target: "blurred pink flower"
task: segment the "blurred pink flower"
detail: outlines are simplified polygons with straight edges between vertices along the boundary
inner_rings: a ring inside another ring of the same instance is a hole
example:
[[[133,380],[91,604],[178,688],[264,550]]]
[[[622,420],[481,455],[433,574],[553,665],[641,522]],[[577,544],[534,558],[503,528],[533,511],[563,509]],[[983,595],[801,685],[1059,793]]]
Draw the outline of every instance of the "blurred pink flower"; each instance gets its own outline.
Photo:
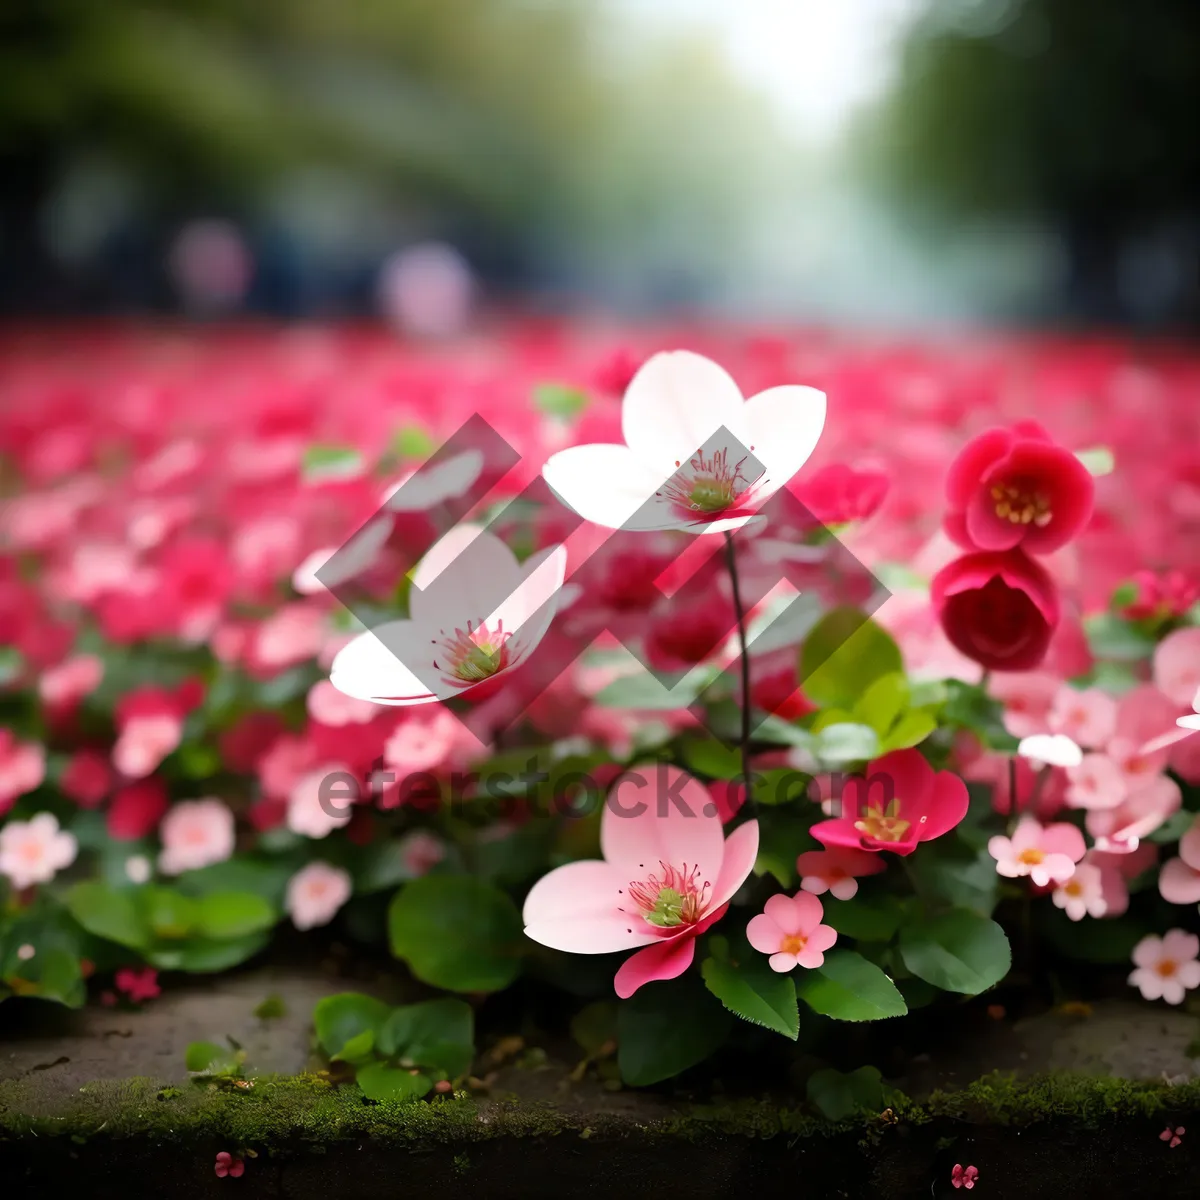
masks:
[[[224,802],[214,797],[178,802],[170,808],[161,823],[159,831],[163,846],[159,859],[159,869],[165,874],[173,875],[225,861],[232,855],[235,843],[235,826],[233,813]]]
[[[304,930],[328,924],[349,898],[352,890],[351,876],[345,871],[322,861],[312,861],[292,876],[288,883],[285,906],[297,929]]]
[[[1163,999],[1171,1005],[1181,1004],[1187,991],[1200,986],[1200,962],[1196,959],[1200,950],[1200,937],[1180,929],[1172,929],[1161,938],[1151,935],[1145,937],[1133,948],[1132,959],[1136,969],[1128,977],[1129,984],[1138,988],[1145,1000]]]

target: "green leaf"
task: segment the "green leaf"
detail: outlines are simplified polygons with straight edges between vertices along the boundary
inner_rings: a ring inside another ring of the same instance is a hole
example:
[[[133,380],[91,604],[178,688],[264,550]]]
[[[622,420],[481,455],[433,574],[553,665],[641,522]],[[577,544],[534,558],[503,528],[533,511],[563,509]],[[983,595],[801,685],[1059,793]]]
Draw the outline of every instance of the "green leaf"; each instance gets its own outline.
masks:
[[[834,706],[851,710],[872,684],[884,675],[903,672],[902,658],[898,646],[888,633],[857,609],[842,606],[826,614],[810,632],[802,647],[799,664],[800,677],[806,695],[821,706]]]
[[[902,672],[894,672],[879,677],[870,685],[854,707],[853,715],[856,720],[873,728],[882,739],[890,731],[909,703],[909,686],[906,678]]]
[[[819,844],[810,835],[811,819],[798,815],[792,806],[760,810],[758,818],[760,829],[759,850],[754,869],[757,875],[770,874],[785,888],[790,888],[796,877],[796,862],[799,855],[807,851],[819,848]]]
[[[342,1061],[353,1064],[360,1064],[372,1059],[376,1036],[374,1029],[368,1028],[348,1039],[337,1053],[330,1055],[331,1061]]]
[[[469,1004],[454,998],[443,998],[416,1004],[394,1008],[380,1028],[375,1047],[386,1057],[398,1057],[403,1065],[439,1069],[452,1078],[466,1073],[474,1056],[474,1014]]]
[[[431,874],[410,882],[393,897],[388,916],[391,953],[405,961],[418,979],[433,986],[462,992],[490,992],[505,988],[518,976],[523,947],[521,917],[510,896],[484,881],[467,876]]]
[[[910,857],[907,864],[919,893],[924,898],[942,901],[960,909],[967,909],[989,918],[999,900],[999,878],[995,869],[995,860],[983,849],[970,858],[955,856],[940,847],[931,846]]]
[[[740,753],[736,747],[729,747],[714,739],[689,738],[683,740],[680,746],[680,755],[689,771],[698,775],[715,779],[728,780],[741,776],[742,768]]]
[[[904,1015],[907,1009],[902,997],[892,981],[882,970],[854,951],[836,949],[827,953],[822,967],[803,972],[796,985],[798,996],[818,1013],[845,1021],[869,1021]]]
[[[251,958],[266,946],[268,939],[266,932],[237,938],[217,940],[193,936],[182,942],[157,944],[145,951],[148,961],[161,969],[175,969],[195,973],[215,973],[229,969]]]
[[[314,1022],[319,1043],[326,1054],[332,1057],[342,1052],[349,1042],[365,1032],[370,1032],[374,1038],[389,1015],[390,1009],[384,1002],[364,994],[347,992],[324,997],[317,1004],[314,1011]]]
[[[597,704],[607,707],[653,711],[670,711],[688,707],[721,673],[715,668],[698,666],[682,676],[674,677],[666,686],[650,671],[642,671],[617,678],[600,690],[594,699]]]
[[[1145,920],[1125,915],[1116,918],[1088,919],[1072,922],[1063,910],[1047,905],[1036,916],[1037,927],[1053,948],[1072,960],[1128,967],[1134,946],[1147,932]]]
[[[565,385],[549,383],[537,386],[534,390],[533,397],[535,406],[546,415],[562,418],[572,418],[580,414],[589,404],[589,396],[583,390]]]
[[[570,1023],[571,1038],[589,1055],[596,1055],[603,1047],[616,1043],[618,1006],[610,1001],[596,1001],[586,1006],[573,1017]]]
[[[359,1067],[356,1073],[356,1081],[367,1098],[374,1101],[408,1101],[420,1099],[432,1089],[432,1081],[424,1075],[378,1062]]]
[[[1076,457],[1086,468],[1093,477],[1101,477],[1111,474],[1116,466],[1112,450],[1106,446],[1098,446],[1076,452]]]
[[[825,905],[822,921],[842,935],[865,941],[889,941],[898,927],[905,912],[904,903],[898,897],[886,894],[873,896],[865,895],[861,892],[848,901],[832,900]]]
[[[189,1072],[214,1075],[219,1074],[229,1074],[235,1072],[239,1064],[236,1052],[228,1046],[208,1041],[195,1041],[187,1046],[185,1054],[185,1067]]]
[[[956,909],[906,926],[901,932],[899,946],[901,957],[905,965],[915,976],[944,990],[970,995],[976,995],[995,985],[1007,974],[1011,966],[1011,949],[1003,930],[995,922],[972,911]]]
[[[910,748],[918,745],[937,730],[938,722],[934,714],[926,710],[912,709],[904,714],[883,739],[881,753]]]
[[[240,937],[268,929],[275,924],[276,916],[270,902],[257,894],[246,892],[214,892],[203,897],[196,903],[195,928],[202,936],[218,940]]]
[[[179,892],[160,886],[149,885],[137,890],[137,902],[156,938],[173,941],[183,939],[196,930],[198,907],[195,901]]]
[[[844,765],[872,759],[879,754],[880,742],[877,734],[870,726],[854,723],[842,723],[827,726],[818,733],[814,747],[814,753],[822,762],[831,765]]]
[[[142,949],[151,942],[152,935],[149,926],[136,901],[136,892],[131,889],[116,889],[99,882],[87,881],[75,885],[66,893],[65,903],[72,916],[88,933],[133,949]]]
[[[1091,652],[1096,658],[1120,661],[1137,661],[1149,658],[1154,653],[1155,643],[1153,639],[1140,631],[1132,624],[1112,613],[1104,612],[1084,617],[1084,629]]]
[[[309,483],[332,479],[346,479],[356,477],[362,473],[363,463],[361,454],[354,447],[330,445],[313,445],[305,450],[302,461],[302,472],[304,480]]]
[[[30,973],[38,983],[37,997],[58,1002],[74,1008],[80,1007],[86,1000],[86,988],[83,981],[79,956],[63,946],[39,946],[32,963],[28,964],[33,969]]]
[[[410,424],[399,429],[393,436],[389,445],[389,452],[403,460],[417,459],[424,460],[432,456],[437,447],[429,433],[420,425]]]
[[[882,1079],[878,1068],[865,1066],[846,1074],[831,1068],[815,1071],[807,1081],[807,1097],[829,1121],[839,1121],[861,1110],[878,1113],[883,1107]]]
[[[731,1024],[730,1013],[693,977],[684,976],[675,980],[645,984],[634,996],[619,1005],[617,1018],[618,1064],[622,1080],[633,1086],[647,1086],[672,1077],[704,1060],[724,1043]]]
[[[799,1016],[794,984],[790,976],[772,971],[765,961],[736,963],[710,956],[702,965],[701,972],[707,987],[734,1014],[750,1022],[773,1030],[795,1041],[799,1032]]]
[[[1196,813],[1186,810],[1180,810],[1173,814],[1157,829],[1147,836],[1147,840],[1160,844],[1172,843],[1177,841],[1188,831],[1195,819]]]

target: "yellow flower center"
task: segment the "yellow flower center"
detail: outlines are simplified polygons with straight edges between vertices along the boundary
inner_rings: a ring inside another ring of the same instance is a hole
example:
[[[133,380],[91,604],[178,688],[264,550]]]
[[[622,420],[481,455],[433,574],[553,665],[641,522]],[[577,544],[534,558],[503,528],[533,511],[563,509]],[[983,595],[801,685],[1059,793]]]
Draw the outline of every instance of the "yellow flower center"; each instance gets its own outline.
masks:
[[[991,488],[990,493],[994,503],[994,510],[997,516],[1014,524],[1045,526],[1051,521],[1053,516],[1048,499],[1041,493],[1028,492],[1016,485],[998,485]]]
[[[780,943],[779,952],[792,955],[798,955],[803,949],[806,943],[806,938],[798,934],[789,934],[784,937]]]
[[[911,822],[902,818],[900,814],[901,808],[899,799],[893,798],[885,808],[878,805],[868,807],[863,817],[854,824],[855,829],[873,840],[885,842],[894,842],[902,840],[911,826]]]
[[[1043,862],[1046,856],[1042,850],[1035,848],[1030,848],[1021,852],[1018,857],[1018,861],[1024,864],[1031,865],[1037,865]]]

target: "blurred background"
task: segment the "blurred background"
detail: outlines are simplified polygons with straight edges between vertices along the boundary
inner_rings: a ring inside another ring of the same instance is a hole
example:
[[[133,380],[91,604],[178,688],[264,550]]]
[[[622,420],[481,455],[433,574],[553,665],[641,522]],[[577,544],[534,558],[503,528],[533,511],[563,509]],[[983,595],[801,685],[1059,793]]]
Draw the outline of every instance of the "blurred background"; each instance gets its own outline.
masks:
[[[474,304],[570,314],[604,311],[632,318],[662,312],[895,327],[982,322],[1194,331],[1200,324],[1200,5],[1194,0],[339,0],[5,0],[0,7],[0,311],[11,316],[118,313],[329,318],[382,313],[428,334],[454,330]]]

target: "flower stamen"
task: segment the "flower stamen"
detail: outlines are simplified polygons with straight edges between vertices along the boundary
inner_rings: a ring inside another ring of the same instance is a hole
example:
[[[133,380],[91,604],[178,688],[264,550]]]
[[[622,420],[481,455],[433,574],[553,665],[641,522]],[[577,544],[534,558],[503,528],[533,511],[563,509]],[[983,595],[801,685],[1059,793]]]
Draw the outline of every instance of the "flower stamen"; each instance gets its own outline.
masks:
[[[489,678],[507,666],[509,657],[507,644],[512,634],[503,630],[503,621],[498,622],[495,630],[489,630],[486,621],[475,622],[469,619],[465,629],[457,628],[448,636],[442,629],[443,640],[438,644],[446,661],[433,660],[435,668],[462,683],[473,684]]]
[[[690,870],[685,862],[681,870],[660,861],[661,876],[652,874],[642,881],[630,881],[628,894],[636,905],[640,916],[648,923],[659,928],[673,928],[681,925],[697,923],[704,910],[710,885],[708,881],[701,882],[699,866],[694,865]]]

